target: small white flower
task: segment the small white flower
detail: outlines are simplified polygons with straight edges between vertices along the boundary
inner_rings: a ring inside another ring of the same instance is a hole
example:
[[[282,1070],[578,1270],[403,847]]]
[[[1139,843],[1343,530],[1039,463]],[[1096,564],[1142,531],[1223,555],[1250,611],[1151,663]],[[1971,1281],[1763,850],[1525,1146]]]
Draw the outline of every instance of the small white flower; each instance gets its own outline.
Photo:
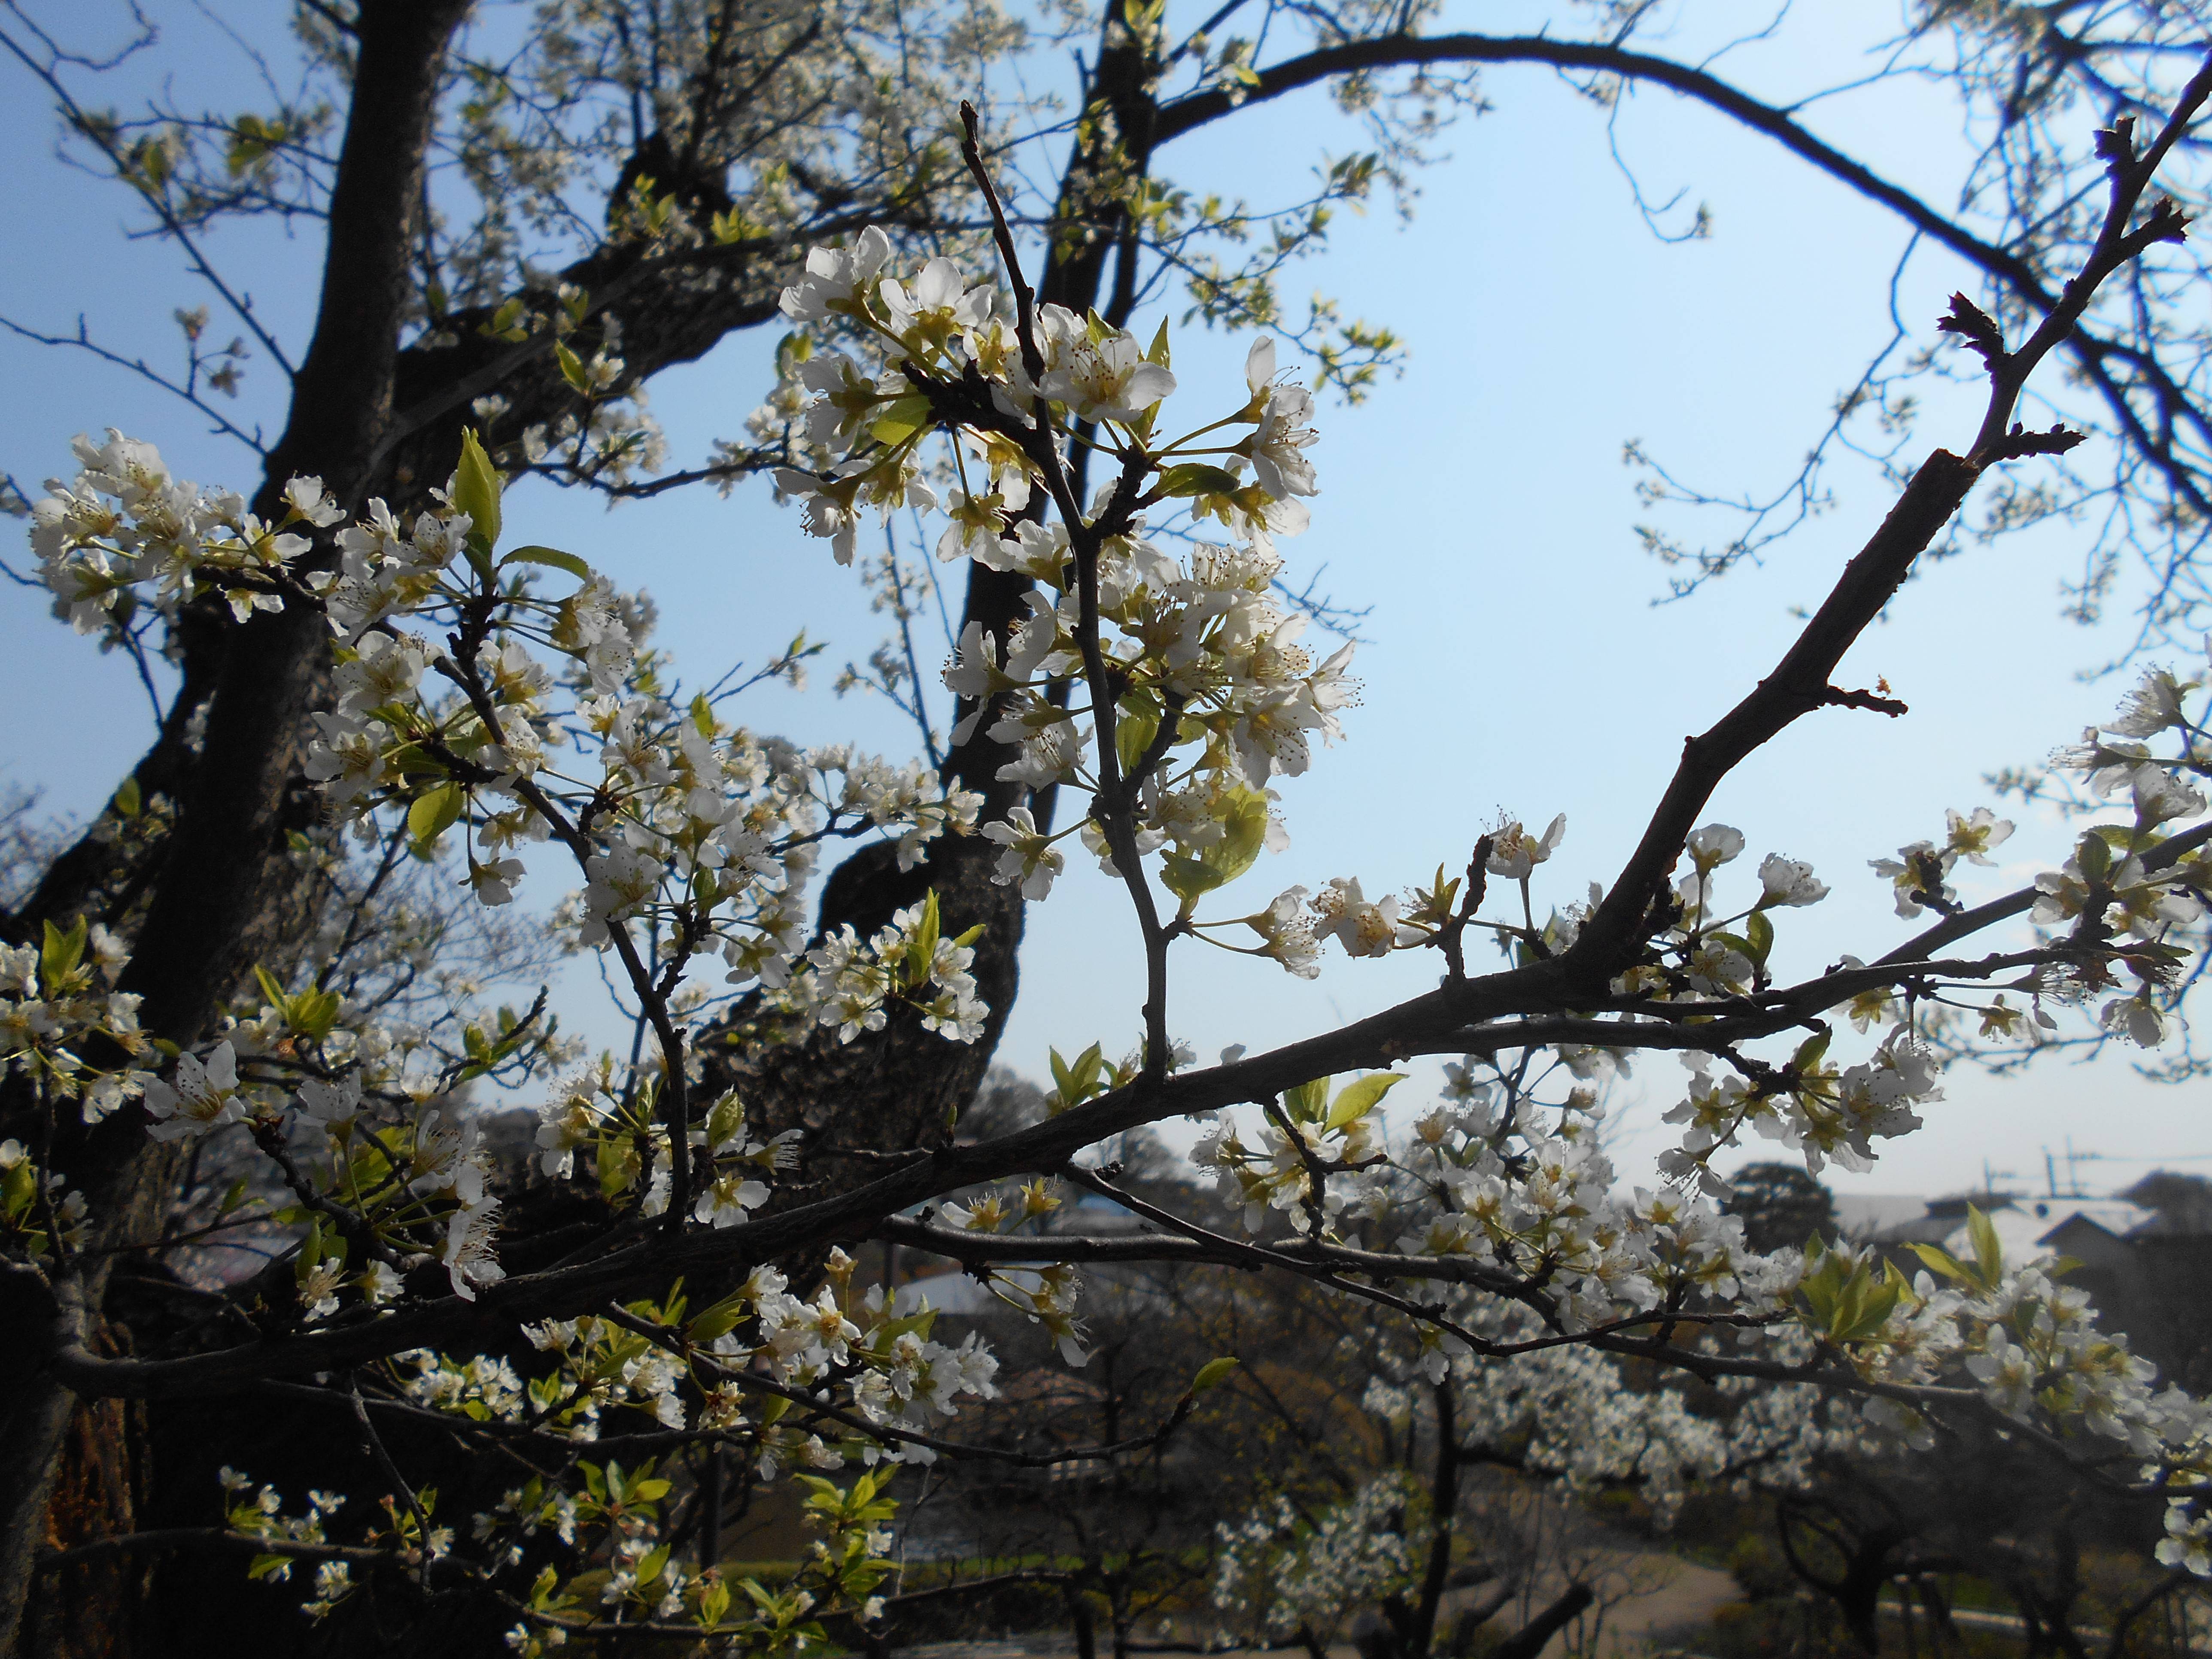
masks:
[[[155,1121],[149,1128],[153,1138],[166,1140],[208,1133],[211,1129],[245,1119],[246,1107],[238,1092],[234,1046],[227,1040],[211,1051],[204,1063],[189,1054],[179,1056],[173,1083],[149,1078],[144,1088],[145,1108]]]

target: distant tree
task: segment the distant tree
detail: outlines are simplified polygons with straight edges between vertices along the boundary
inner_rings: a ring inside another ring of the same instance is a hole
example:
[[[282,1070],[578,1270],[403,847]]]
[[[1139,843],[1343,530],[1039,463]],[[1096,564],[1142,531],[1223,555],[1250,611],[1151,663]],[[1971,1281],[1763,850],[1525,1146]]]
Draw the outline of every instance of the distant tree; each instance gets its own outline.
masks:
[[[1748,1164],[1732,1178],[1734,1193],[1722,1202],[1722,1211],[1741,1220],[1748,1246],[1765,1254],[1783,1248],[1802,1248],[1813,1233],[1829,1238],[1835,1231],[1834,1205],[1828,1189],[1798,1164],[1767,1162]]]
[[[2154,1170],[2123,1192],[2119,1196],[2155,1213],[2152,1231],[2170,1234],[2212,1234],[2212,1181],[2202,1176]]]

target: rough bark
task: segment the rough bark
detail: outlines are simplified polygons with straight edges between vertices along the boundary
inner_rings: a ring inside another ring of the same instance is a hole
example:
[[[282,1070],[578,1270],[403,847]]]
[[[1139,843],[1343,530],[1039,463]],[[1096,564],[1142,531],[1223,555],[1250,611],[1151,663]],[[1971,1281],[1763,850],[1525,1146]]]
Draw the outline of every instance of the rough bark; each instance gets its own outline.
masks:
[[[326,669],[326,633],[314,615],[287,611],[225,632],[199,749],[177,783],[178,816],[121,988],[142,994],[141,1020],[148,1031],[185,1044],[195,1040],[255,959],[277,946],[297,922],[286,836],[313,808],[297,780],[309,708]],[[295,473],[319,473],[341,501],[356,502],[391,410],[399,325],[412,296],[406,258],[444,52],[466,0],[374,0],[362,9],[353,103],[331,204],[329,240],[315,335],[297,375],[289,426],[270,455],[255,510],[278,518],[283,483]],[[58,1278],[53,1297],[19,1274],[4,1311],[20,1329],[52,1328],[60,1345],[95,1336],[112,1248],[154,1236],[173,1160],[147,1141],[143,1112],[131,1108],[92,1129],[59,1126],[53,1162],[89,1200],[94,1249]],[[14,1652],[72,1416],[72,1398],[40,1366],[40,1346],[27,1343],[0,1359],[0,1440],[10,1451],[0,1466],[0,1644]]]

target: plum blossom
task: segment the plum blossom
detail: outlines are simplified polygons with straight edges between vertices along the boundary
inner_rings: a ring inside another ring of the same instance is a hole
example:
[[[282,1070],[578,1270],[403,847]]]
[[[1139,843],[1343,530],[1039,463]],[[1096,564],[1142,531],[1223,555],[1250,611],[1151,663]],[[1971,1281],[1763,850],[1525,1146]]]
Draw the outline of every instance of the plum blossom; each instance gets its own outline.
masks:
[[[149,1131],[155,1139],[165,1140],[198,1135],[246,1117],[247,1106],[240,1093],[234,1043],[225,1040],[210,1052],[204,1061],[187,1053],[178,1058],[171,1082],[151,1078],[143,1084],[145,1109],[155,1121]]]
[[[1759,908],[1779,906],[1799,907],[1819,902],[1828,892],[1827,885],[1816,878],[1809,863],[1788,859],[1778,854],[1769,854],[1762,860],[1759,871],[1762,889]]]
[[[1510,880],[1526,880],[1536,865],[1547,861],[1563,839],[1566,823],[1565,813],[1557,815],[1540,837],[1528,833],[1519,820],[1509,820],[1492,835],[1492,848],[1486,865],[1489,874]]]
[[[1038,829],[1029,808],[1018,806],[1010,809],[1005,821],[983,823],[979,833],[1005,848],[995,867],[992,879],[1000,885],[1018,884],[1024,898],[1035,901],[1047,898],[1054,879],[1065,868],[1065,857]]]
[[[1310,903],[1316,921],[1311,932],[1317,941],[1335,938],[1352,957],[1377,957],[1388,955],[1399,943],[1410,943],[1419,936],[1400,924],[1397,896],[1392,894],[1373,902],[1365,899],[1358,878],[1335,878]]]

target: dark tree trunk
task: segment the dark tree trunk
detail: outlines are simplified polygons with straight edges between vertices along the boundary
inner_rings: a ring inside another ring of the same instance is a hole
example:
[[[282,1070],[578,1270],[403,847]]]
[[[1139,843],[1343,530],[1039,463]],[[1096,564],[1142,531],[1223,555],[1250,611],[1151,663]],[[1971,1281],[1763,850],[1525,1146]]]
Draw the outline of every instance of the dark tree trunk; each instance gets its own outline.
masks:
[[[1079,1585],[1069,1584],[1066,1594],[1078,1659],[1097,1659],[1096,1647],[1095,1619],[1085,1590]]]
[[[224,632],[214,668],[201,749],[175,782],[178,816],[121,988],[142,994],[141,1021],[149,1032],[183,1044],[194,1042],[254,962],[279,950],[304,912],[285,833],[313,817],[312,799],[297,781],[310,708],[325,674],[328,635],[319,617],[287,611]],[[331,204],[329,239],[316,334],[296,377],[289,425],[270,457],[255,511],[280,519],[283,484],[295,473],[318,473],[340,501],[356,503],[390,412],[398,332],[412,295],[406,256],[446,47],[467,0],[371,0],[362,9],[353,101]],[[89,1200],[96,1253],[57,1278],[54,1295],[17,1280],[2,1314],[67,1343],[97,1333],[112,1248],[154,1237],[174,1159],[149,1145],[143,1113],[132,1108],[93,1129],[59,1125],[53,1163]],[[75,1403],[42,1370],[43,1345],[31,1341],[0,1358],[0,1440],[9,1450],[0,1464],[0,1641],[14,1651]]]
[[[1437,1442],[1431,1496],[1433,1537],[1410,1628],[1405,1633],[1405,1648],[1409,1659],[1427,1659],[1431,1650],[1437,1613],[1449,1577],[1462,1455],[1456,1436],[1455,1395],[1449,1377],[1432,1389],[1437,1420]]]

